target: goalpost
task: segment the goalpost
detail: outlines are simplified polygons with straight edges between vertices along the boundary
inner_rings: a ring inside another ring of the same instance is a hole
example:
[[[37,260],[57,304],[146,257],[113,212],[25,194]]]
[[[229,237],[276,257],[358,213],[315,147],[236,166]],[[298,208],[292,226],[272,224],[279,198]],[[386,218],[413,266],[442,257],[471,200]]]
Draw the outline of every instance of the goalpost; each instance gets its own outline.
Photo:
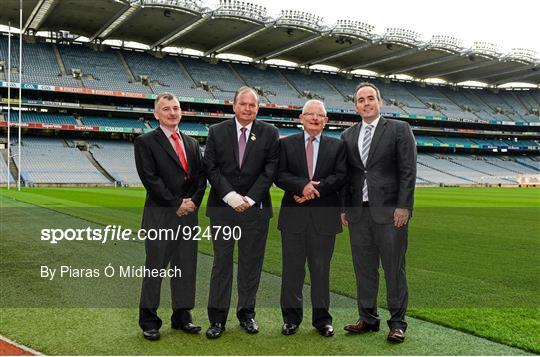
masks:
[[[18,69],[19,75],[19,100],[18,111],[19,115],[18,122],[18,132],[17,155],[17,188],[20,192],[21,186],[21,157],[22,113],[22,47],[23,27],[22,18],[23,20],[22,0],[19,0],[20,9],[19,10],[19,22],[20,26],[19,33],[19,65]],[[11,146],[11,88],[12,84],[11,79],[11,22],[8,22],[8,99],[7,131],[7,189],[10,189],[10,173],[11,159],[16,155],[12,155]]]

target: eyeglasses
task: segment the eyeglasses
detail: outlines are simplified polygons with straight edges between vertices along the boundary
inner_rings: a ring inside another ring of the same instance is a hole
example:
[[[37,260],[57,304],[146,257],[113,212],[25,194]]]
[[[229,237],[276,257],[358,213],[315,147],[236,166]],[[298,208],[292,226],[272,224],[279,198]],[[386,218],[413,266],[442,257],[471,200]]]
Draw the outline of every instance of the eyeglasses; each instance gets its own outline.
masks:
[[[321,113],[317,113],[305,112],[307,113],[302,113],[302,115],[307,116],[314,116],[318,118],[325,118],[326,116],[326,115]]]

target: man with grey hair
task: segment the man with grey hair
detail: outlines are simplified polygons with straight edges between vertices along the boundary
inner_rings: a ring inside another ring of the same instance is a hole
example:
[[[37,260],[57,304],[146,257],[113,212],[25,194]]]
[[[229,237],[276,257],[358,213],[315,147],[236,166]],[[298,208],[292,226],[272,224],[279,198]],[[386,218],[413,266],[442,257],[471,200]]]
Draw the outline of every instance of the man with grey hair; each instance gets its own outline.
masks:
[[[341,140],[323,135],[323,130],[328,120],[323,102],[316,100],[310,100],[305,103],[300,117],[305,131],[280,139],[280,160],[276,184],[285,191],[281,205],[278,224],[282,239],[283,270],[281,292],[281,306],[283,319],[282,334],[289,335],[296,333],[303,318],[303,300],[302,291],[304,282],[306,260],[309,269],[311,280],[312,324],[322,336],[329,337],[333,335],[332,317],[329,312],[330,299],[329,294],[329,272],[336,234],[341,233],[339,192],[346,180],[346,167],[345,146]]]
[[[256,295],[260,279],[270,218],[273,214],[269,190],[275,177],[279,158],[279,134],[277,129],[272,125],[256,120],[259,104],[258,94],[251,87],[241,87],[235,94],[233,102],[234,118],[210,127],[205,151],[204,164],[211,187],[206,212],[212,226],[214,259],[211,276],[208,306],[210,325],[205,335],[210,339],[219,338],[225,329],[231,299],[233,270],[233,256],[235,240],[226,237],[226,232],[235,227],[240,228],[241,236],[238,242],[238,305],[236,314],[242,328],[248,333],[253,334],[258,333],[259,328],[255,320]]]

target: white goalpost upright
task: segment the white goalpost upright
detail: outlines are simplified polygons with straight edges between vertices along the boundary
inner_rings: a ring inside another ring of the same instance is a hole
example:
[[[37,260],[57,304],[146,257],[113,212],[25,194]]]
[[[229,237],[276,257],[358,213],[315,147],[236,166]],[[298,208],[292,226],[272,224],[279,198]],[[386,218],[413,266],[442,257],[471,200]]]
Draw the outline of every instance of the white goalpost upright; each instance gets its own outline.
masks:
[[[7,88],[8,92],[8,100],[7,123],[7,173],[6,177],[7,181],[7,189],[10,190],[10,179],[11,175],[10,171],[11,153],[10,137],[11,111],[11,22],[8,22],[8,64],[7,71],[8,69],[7,78],[8,84]]]
[[[18,129],[18,152],[17,163],[18,167],[17,188],[20,192],[21,186],[21,141],[22,119],[22,48],[23,26],[23,12],[22,14],[23,9],[22,5],[24,0],[20,0],[19,19],[20,24],[19,39],[19,94],[19,105],[18,110],[19,114]]]
[[[17,159],[17,176],[16,187],[20,192],[21,186],[21,148],[22,126],[22,48],[22,41],[23,17],[22,8],[23,0],[19,0],[20,5],[19,14],[19,22],[20,26],[19,37],[19,64],[18,68],[19,76],[19,90],[18,111],[19,115],[18,122],[18,128]],[[11,149],[11,89],[12,85],[11,76],[11,20],[8,23],[8,55],[7,78],[8,85],[7,122],[7,188],[9,191],[11,184],[10,179],[11,167],[11,161],[14,156]]]

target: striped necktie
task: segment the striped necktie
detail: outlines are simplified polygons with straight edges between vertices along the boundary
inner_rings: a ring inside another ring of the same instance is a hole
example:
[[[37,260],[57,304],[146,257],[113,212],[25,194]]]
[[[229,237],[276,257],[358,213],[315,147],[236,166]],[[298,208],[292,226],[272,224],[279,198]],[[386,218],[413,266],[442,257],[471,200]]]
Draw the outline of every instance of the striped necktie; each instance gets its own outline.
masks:
[[[367,165],[367,161],[369,153],[371,143],[372,139],[372,133],[373,125],[366,125],[362,144],[361,149],[361,158],[365,168]],[[364,182],[362,193],[363,197],[363,201],[368,201],[368,194],[367,179],[365,179]]]

